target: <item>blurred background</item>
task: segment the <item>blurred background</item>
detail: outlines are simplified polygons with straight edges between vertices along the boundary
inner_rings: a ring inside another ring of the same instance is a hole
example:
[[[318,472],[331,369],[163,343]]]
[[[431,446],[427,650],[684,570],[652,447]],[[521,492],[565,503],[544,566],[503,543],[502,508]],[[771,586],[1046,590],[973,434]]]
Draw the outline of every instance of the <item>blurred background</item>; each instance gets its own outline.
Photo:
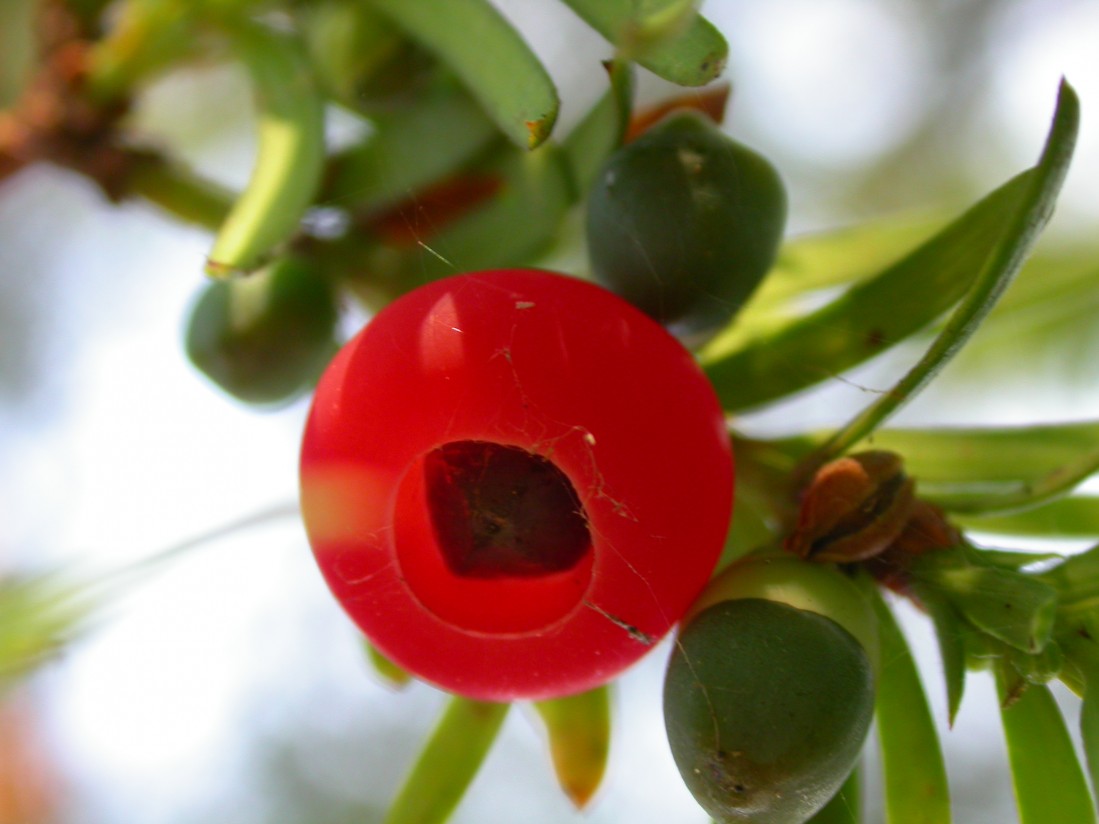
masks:
[[[0,572],[61,566],[87,575],[125,565],[204,534],[215,536],[127,589],[64,656],[5,697],[0,713],[0,824],[180,824],[228,820],[238,824],[368,824],[379,820],[442,704],[444,696],[421,684],[395,693],[372,676],[353,629],[324,589],[294,512],[298,440],[308,401],[273,412],[256,412],[222,395],[189,366],[182,349],[182,323],[199,286],[210,237],[143,205],[109,206],[91,184],[66,171],[36,165],[0,184]],[[1037,159],[1062,74],[1077,87],[1085,111],[1078,152],[1046,244],[1092,234],[1099,225],[1099,127],[1099,3],[1084,0],[711,0],[701,10],[728,36],[733,94],[726,129],[775,161],[792,197],[791,233],[803,233],[911,210],[961,208]],[[454,822],[706,822],[682,785],[667,750],[659,707],[665,644],[624,677],[616,692],[615,736],[606,784],[587,812],[575,813],[555,785],[540,729],[518,706]],[[209,67],[159,82],[134,113],[140,130],[231,187],[244,184],[252,163],[251,104],[243,80],[232,69]],[[907,422],[1037,421],[1095,416],[1099,343],[1092,337],[1072,359],[980,385],[962,362],[903,414]],[[946,747],[960,823],[1005,822],[1015,818],[991,683],[975,676]],[[501,0],[499,6],[527,36],[555,75],[565,107],[558,128],[566,132],[602,89],[600,61],[610,48],[552,0]],[[857,386],[837,381],[805,400],[748,422],[762,429],[836,420],[863,397]],[[936,712],[946,725],[938,662],[925,624],[902,607]],[[0,23],[6,43],[29,45],[30,0],[2,0]],[[12,47],[0,61],[0,97],[9,104],[25,75],[25,53]],[[875,364],[857,384],[884,385],[889,367]],[[647,77],[642,93],[654,100],[670,90]],[[221,527],[254,516],[254,525],[217,538]]]

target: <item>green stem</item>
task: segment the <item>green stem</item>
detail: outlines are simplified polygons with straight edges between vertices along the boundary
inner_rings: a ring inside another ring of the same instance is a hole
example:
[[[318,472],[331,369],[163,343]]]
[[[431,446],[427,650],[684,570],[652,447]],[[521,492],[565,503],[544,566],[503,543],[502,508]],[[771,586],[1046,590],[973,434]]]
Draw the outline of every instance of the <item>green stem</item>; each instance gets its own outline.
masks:
[[[135,164],[128,182],[131,192],[158,206],[183,221],[214,230],[220,227],[231,207],[232,194],[210,181],[200,177],[184,167],[161,158],[151,158]]]
[[[385,819],[385,824],[440,824],[446,820],[460,801],[479,769],[502,725],[509,707],[506,703],[482,702],[455,696],[450,701],[439,724],[433,733]]]

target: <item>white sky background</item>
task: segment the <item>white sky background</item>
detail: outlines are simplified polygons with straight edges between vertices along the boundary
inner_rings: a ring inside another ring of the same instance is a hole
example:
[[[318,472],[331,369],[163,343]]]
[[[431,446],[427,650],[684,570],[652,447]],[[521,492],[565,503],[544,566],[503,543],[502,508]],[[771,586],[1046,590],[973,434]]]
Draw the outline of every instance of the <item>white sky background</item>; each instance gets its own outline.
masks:
[[[201,232],[180,229],[143,207],[105,208],[87,185],[45,168],[21,176],[0,197],[0,222],[19,222],[39,267],[52,270],[46,393],[31,412],[0,414],[0,562],[77,561],[93,569],[122,564],[296,496],[296,449],[306,403],[272,414],[242,409],[207,385],[185,361],[180,340],[186,307],[198,286],[209,239]],[[291,719],[332,749],[317,751],[306,772],[335,795],[385,802],[434,718],[441,696],[422,686],[398,697],[370,679],[349,626],[322,586],[297,522],[285,519],[196,551],[118,604],[98,631],[36,681],[49,739],[74,784],[71,824],[104,824],[255,820],[232,791],[240,771],[261,757],[255,741]],[[927,94],[928,53],[917,23],[897,13],[904,5],[876,0],[779,0],[749,3],[711,0],[704,9],[732,40],[737,133],[787,170],[797,226],[816,225],[823,215],[821,178],[796,175],[809,167],[805,153],[842,170],[887,147],[903,134],[909,95]],[[989,142],[988,187],[1034,162],[1047,128],[1059,77],[1065,73],[1081,95],[1085,122],[1058,221],[1099,221],[1099,133],[1090,114],[1099,104],[1099,3],[1013,2],[997,34],[1001,50],[979,133],[956,135],[967,147]],[[664,647],[624,679],[608,784],[584,821],[705,822],[682,786],[666,751],[658,704]],[[573,820],[552,782],[539,735],[518,711],[455,822]],[[1006,807],[958,812],[961,822],[1006,821],[1013,815],[991,688],[974,676],[957,728],[946,736],[948,756],[995,789]],[[240,136],[205,141],[191,133],[192,150],[214,173],[238,184],[247,177],[250,153]],[[599,91],[566,59],[555,63],[566,105],[565,124]],[[553,26],[528,22],[548,2],[501,2],[547,55],[559,45]],[[166,96],[149,118],[174,131],[193,129],[187,99]],[[943,718],[938,666],[922,624],[914,621],[929,693]],[[602,55],[598,40],[573,23],[567,31],[573,48]],[[350,728],[362,734],[361,748],[348,750],[339,733]],[[371,741],[390,742],[370,759]],[[231,113],[241,100],[231,97],[221,110]]]

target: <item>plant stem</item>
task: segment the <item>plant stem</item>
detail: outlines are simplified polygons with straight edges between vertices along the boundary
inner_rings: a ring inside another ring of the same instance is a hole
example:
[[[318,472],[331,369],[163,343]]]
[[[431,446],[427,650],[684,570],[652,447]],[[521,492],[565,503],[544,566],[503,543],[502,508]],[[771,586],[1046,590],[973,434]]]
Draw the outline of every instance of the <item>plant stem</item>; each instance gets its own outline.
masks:
[[[186,222],[215,230],[221,225],[231,206],[233,196],[212,182],[202,178],[182,166],[158,157],[151,157],[135,164],[128,182],[130,192],[141,197]]]

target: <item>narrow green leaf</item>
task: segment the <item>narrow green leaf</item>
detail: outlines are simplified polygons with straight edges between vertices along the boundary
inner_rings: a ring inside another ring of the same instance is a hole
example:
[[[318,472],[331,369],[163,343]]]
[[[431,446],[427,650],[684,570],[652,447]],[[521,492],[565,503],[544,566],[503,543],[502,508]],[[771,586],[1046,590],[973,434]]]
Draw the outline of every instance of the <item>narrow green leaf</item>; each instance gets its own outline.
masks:
[[[1083,700],[1079,722],[1082,741],[1085,754],[1085,761],[1093,793],[1099,795],[1099,649],[1093,639],[1084,639],[1076,636],[1065,653],[1079,674],[1079,692]]]
[[[441,824],[451,815],[474,778],[497,736],[509,708],[509,704],[482,702],[456,696],[451,698],[440,722],[432,734],[385,819],[385,824]]]
[[[1024,537],[1062,538],[1090,538],[1099,537],[1099,496],[1088,495],[1059,498],[1030,509],[1000,514],[963,514],[955,518],[963,526],[978,531]]]
[[[1092,620],[1099,615],[1099,546],[1095,546],[1087,550],[1066,558],[1063,562],[1036,576],[1056,589],[1058,596],[1058,611],[1064,617],[1066,625],[1076,628],[1081,618]]]
[[[367,257],[359,268],[369,279],[360,284],[349,280],[349,286],[363,289],[368,300],[377,289],[387,297],[393,297],[426,282],[463,271],[530,265],[554,243],[573,198],[569,172],[557,147],[551,144],[533,152],[510,151],[500,160],[498,168],[503,181],[499,194],[483,207],[449,224],[436,234],[427,234],[417,247],[404,250],[384,248]]]
[[[990,380],[1029,383],[1043,377],[1054,382],[1071,383],[1089,377],[1092,360],[1089,355],[1099,343],[1099,326],[1094,322],[1099,310],[1099,248],[1092,244],[1069,247],[1059,241],[1047,251],[1040,246],[1011,287],[958,359],[950,372],[955,380]]]
[[[605,771],[609,752],[611,723],[609,689],[604,686],[583,693],[563,698],[535,702],[534,707],[544,722],[549,739],[550,751],[558,782],[566,794],[577,808],[584,808],[599,787]]]
[[[994,248],[1031,180],[1031,173],[1023,173],[981,200],[977,205],[908,255],[872,277],[862,280],[822,307],[778,328],[739,328],[736,324],[717,336],[700,354],[702,364],[726,410],[735,411],[761,406],[824,381],[871,358],[923,328],[960,299],[978,275],[990,251]]]
[[[846,286],[873,276],[898,261],[943,228],[948,221],[941,217],[927,214],[909,214],[874,220],[866,223],[792,237],[784,242],[774,266],[750,301],[741,311],[741,320],[761,306],[771,312],[795,298],[823,290]]]
[[[326,153],[324,102],[316,86],[304,46],[296,36],[242,20],[227,26],[235,54],[244,62],[252,82],[257,112],[257,155],[249,181],[220,228],[209,255],[206,270],[214,277],[255,271],[270,257],[273,249],[293,236],[320,186]]]
[[[1064,665],[1064,655],[1059,644],[1055,641],[1051,641],[1039,652],[1030,654],[1011,647],[1007,648],[1005,657],[1017,674],[1023,678],[1028,684],[1038,685],[1047,683],[1060,675]]]
[[[463,91],[450,84],[438,84],[413,106],[379,114],[374,120],[374,130],[366,140],[339,153],[331,159],[324,199],[340,207],[367,211],[385,208],[405,199],[456,170],[489,145],[498,132],[479,106]]]
[[[952,727],[963,699],[966,675],[966,650],[965,637],[968,630],[963,618],[947,599],[940,597],[933,591],[925,591],[917,585],[917,594],[933,621],[942,664],[947,696],[948,722]]]
[[[977,628],[1023,652],[1034,653],[1042,651],[1051,638],[1058,601],[1058,591],[1037,576],[997,567],[980,560],[979,554],[955,550],[928,553],[918,558],[912,564],[912,574],[921,581],[921,586],[949,600],[956,610]]]
[[[869,435],[927,385],[968,341],[1019,271],[1036,240],[1051,216],[1072,156],[1079,127],[1079,102],[1072,88],[1062,80],[1052,126],[1046,144],[1024,196],[1004,228],[1003,235],[989,252],[973,285],[924,355],[890,390],[882,394],[834,435],[818,452],[815,463],[821,465],[843,454],[856,443]],[[1099,450],[1089,465],[1099,464]]]
[[[719,77],[727,61],[728,45],[720,32],[704,18],[694,12],[694,3],[681,0],[576,0],[564,0],[569,7],[589,25],[622,51],[624,57],[634,60],[660,77],[682,86],[701,86]]]
[[[905,458],[907,472],[917,480],[921,497],[954,513],[978,514],[1004,512],[1034,507],[1062,496],[1099,469],[1099,423],[1091,421],[1030,426],[917,429],[882,429],[854,446],[894,451]],[[816,433],[767,443],[770,455],[785,455],[787,460],[805,461],[815,445],[825,436]]]
[[[0,578],[0,692],[55,656],[83,630],[99,602],[92,594],[89,587],[66,580],[57,573],[43,573],[34,575]]]
[[[328,94],[350,108],[363,111],[363,91],[369,89],[371,81],[391,68],[407,49],[408,39],[383,16],[371,9],[361,0],[315,0],[307,4],[295,4],[291,11],[308,49],[316,76]]]
[[[970,335],[1017,270],[1050,213],[1072,152],[1079,116],[1078,102],[1070,87],[1063,83],[1053,126],[1039,165],[999,188],[911,254],[871,279],[859,282],[829,304],[793,322],[775,329],[736,331],[719,336],[702,352],[702,362],[726,409],[737,410],[762,405],[822,381],[864,361],[926,326],[959,299],[966,297],[924,357],[891,392],[885,393],[820,450],[819,463],[839,454],[864,437],[928,381]]]
[[[860,824],[862,818],[861,767],[857,765],[850,775],[837,793],[807,824]]]
[[[900,628],[886,603],[875,592],[874,605],[878,619],[882,667],[879,675],[876,714],[884,769],[886,820],[889,824],[950,824],[951,815],[946,771],[938,736],[916,666]]]
[[[1080,721],[1081,735],[1085,750],[1087,765],[1093,792],[1099,792],[1099,679],[1090,679],[1085,688]]]
[[[558,113],[558,97],[552,79],[537,57],[508,21],[486,0],[450,0],[444,3],[410,2],[406,0],[369,0],[373,7],[384,14],[412,38],[434,53],[454,71],[500,129],[520,147],[532,149],[541,144],[550,134]]]
[[[367,658],[376,674],[389,686],[400,689],[408,685],[413,679],[412,675],[393,662],[368,641],[364,639],[363,644]]]
[[[1062,716],[1048,688],[1044,686],[1029,686],[1017,699],[1001,707],[1001,716],[1012,773],[1020,824],[1088,824],[1096,821],[1091,795]],[[1001,668],[997,668],[997,681],[1002,700],[1008,697],[1011,685]]]
[[[620,61],[610,61],[606,66],[611,87],[563,141],[562,146],[567,161],[572,172],[573,184],[577,199],[583,199],[609,156],[622,144],[627,130],[632,109],[634,79],[631,65]]]

